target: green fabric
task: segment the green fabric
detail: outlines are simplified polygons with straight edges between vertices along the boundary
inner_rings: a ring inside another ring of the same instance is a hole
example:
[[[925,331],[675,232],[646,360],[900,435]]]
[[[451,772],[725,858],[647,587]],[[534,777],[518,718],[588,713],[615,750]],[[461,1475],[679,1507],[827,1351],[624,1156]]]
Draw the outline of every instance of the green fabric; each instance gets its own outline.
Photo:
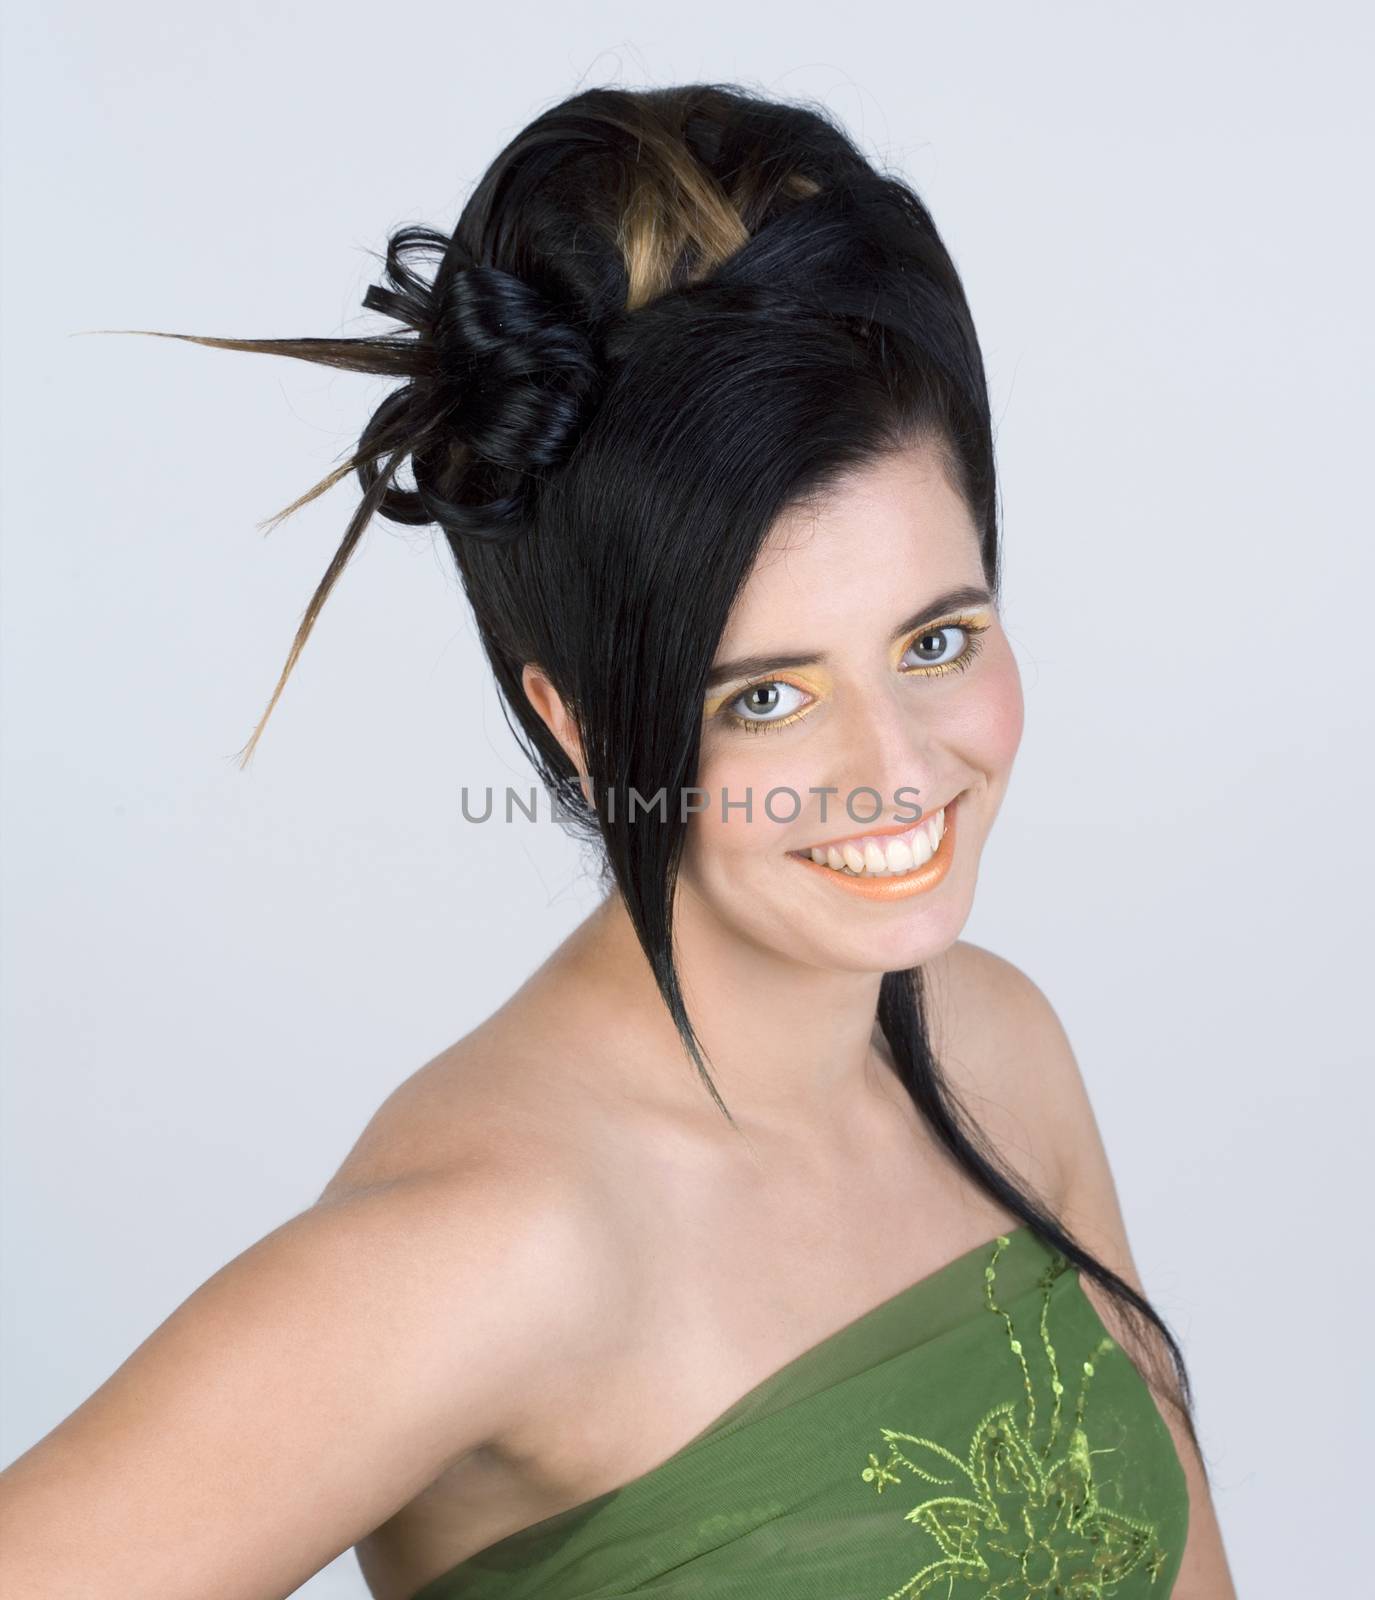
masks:
[[[1188,1529],[1188,1488],[1169,1432],[1136,1367],[1108,1334],[1070,1264],[1025,1226],[973,1250],[867,1312],[766,1379],[660,1465],[623,1485],[502,1539],[424,1586],[413,1600],[597,1600],[640,1595],[669,1600],[907,1600],[928,1593],[944,1600],[1169,1596]]]

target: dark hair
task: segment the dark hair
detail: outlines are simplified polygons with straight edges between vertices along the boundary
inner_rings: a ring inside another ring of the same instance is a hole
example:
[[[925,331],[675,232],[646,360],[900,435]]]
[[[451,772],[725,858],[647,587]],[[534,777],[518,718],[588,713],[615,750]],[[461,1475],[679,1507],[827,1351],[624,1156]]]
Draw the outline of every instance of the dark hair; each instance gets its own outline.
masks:
[[[688,1055],[729,1122],[686,1011],[672,954],[671,912],[686,825],[672,804],[654,826],[584,801],[577,772],[522,690],[523,665],[539,663],[576,720],[593,794],[678,792],[695,783],[706,676],[732,605],[778,515],[891,452],[928,445],[972,514],[989,589],[999,592],[999,541],[992,425],[980,346],[957,270],[922,201],[900,177],[876,170],[823,108],[771,101],[731,84],[644,89],[591,88],[550,107],[513,138],[483,176],[450,234],[403,226],[388,240],[384,285],[370,286],[362,303],[402,324],[400,331],[363,338],[239,339],[165,335],[406,379],[376,410],[348,461],[272,520],[274,524],[355,470],[365,493],[305,613],[274,693],[243,754],[248,760],[327,595],[372,515],[445,530],[514,731],[568,826],[599,844]],[[970,1178],[1111,1294],[1136,1332],[1145,1318],[1168,1346],[1181,1414],[1197,1448],[1188,1373],[1177,1341],[1149,1302],[1081,1245],[1036,1194],[1021,1187],[946,1080],[928,1038],[921,968],[883,975],[877,1017],[902,1084],[945,1148]],[[398,481],[408,459],[415,486]]]

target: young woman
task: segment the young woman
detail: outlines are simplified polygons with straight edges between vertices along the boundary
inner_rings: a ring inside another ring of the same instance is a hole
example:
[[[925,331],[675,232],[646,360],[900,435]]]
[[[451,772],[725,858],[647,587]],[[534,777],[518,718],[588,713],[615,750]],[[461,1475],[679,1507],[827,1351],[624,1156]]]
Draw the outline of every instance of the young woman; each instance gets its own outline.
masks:
[[[562,822],[600,845],[607,894],[596,910],[495,1015],[405,1081],[379,1110],[317,1203],[232,1261],[192,1295],[85,1404],[4,1474],[6,1594],[257,1600],[286,1593],[351,1545],[377,1600],[627,1596],[887,1600],[920,1595],[1225,1597],[1234,1594],[1195,1436],[1184,1359],[1140,1284],[1093,1114],[1064,1033],[1043,994],[1015,965],[959,938],[1022,731],[1020,680],[999,616],[999,548],[990,414],[979,345],[957,272],[920,200],[818,112],[708,85],[581,93],[538,117],[496,158],[450,235],[400,229],[365,303],[398,326],[372,339],[200,342],[288,355],[405,379],[373,416],[352,459],[300,502],[356,470],[365,494],[304,619],[251,751],[335,578],[373,514],[445,530],[503,696]]]

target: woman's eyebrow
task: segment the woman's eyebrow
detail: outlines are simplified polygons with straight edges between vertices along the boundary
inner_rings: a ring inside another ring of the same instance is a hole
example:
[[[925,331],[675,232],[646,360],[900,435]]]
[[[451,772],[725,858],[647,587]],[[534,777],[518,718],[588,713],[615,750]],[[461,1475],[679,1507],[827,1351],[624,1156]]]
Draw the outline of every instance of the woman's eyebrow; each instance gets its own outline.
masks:
[[[707,690],[738,678],[752,676],[774,668],[789,668],[813,665],[826,660],[824,654],[804,651],[786,651],[738,658],[713,665],[706,681]],[[993,599],[989,590],[981,586],[963,585],[938,596],[896,627],[890,636],[890,642],[896,642],[903,636],[955,609],[988,604]]]

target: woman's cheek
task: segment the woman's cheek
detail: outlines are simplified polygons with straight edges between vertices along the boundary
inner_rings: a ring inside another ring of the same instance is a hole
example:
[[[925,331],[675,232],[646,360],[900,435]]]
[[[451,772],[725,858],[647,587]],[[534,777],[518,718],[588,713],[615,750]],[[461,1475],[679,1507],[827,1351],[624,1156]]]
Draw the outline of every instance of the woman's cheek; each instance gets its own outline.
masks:
[[[1010,647],[1004,642],[979,677],[976,693],[965,708],[967,719],[967,736],[977,749],[979,766],[993,772],[1010,767],[1019,748],[1024,728],[1025,710],[1020,672]]]
[[[756,856],[762,851],[786,847],[783,842],[787,832],[808,809],[808,785],[820,781],[809,775],[809,761],[799,752],[780,752],[768,742],[787,743],[786,736],[767,733],[739,733],[733,737],[723,733],[710,756],[705,751],[699,767],[698,787],[706,793],[696,798],[706,808],[690,822],[689,842],[719,858]]]

